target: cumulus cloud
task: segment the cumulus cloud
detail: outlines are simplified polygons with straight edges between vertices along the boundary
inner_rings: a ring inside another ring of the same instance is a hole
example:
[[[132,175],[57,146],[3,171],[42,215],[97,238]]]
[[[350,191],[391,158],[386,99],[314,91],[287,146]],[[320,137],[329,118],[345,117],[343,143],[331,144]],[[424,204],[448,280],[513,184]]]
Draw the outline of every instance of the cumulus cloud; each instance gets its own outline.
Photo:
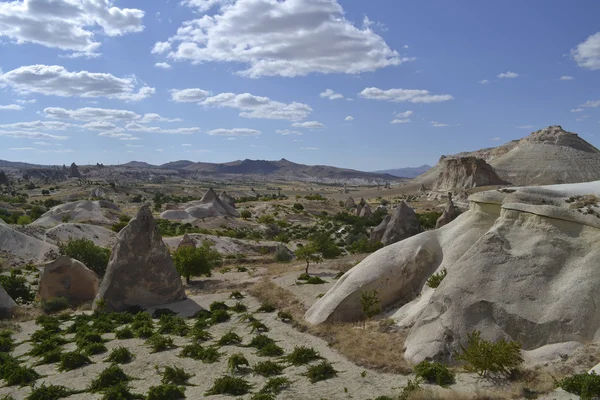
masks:
[[[498,74],[497,77],[502,79],[502,78],[506,79],[507,78],[515,78],[519,77],[519,74],[514,72],[508,71],[507,72]]]
[[[450,126],[449,124],[437,122],[438,121],[431,121],[430,123],[432,127],[446,127]]]
[[[429,103],[433,103],[447,101],[455,99],[452,95],[445,94],[441,95],[432,95],[428,90],[406,89],[400,89],[402,88],[385,90],[374,87],[369,87],[360,92],[359,96],[366,99],[379,100],[393,102]]]
[[[18,99],[20,100],[16,100],[16,103],[24,105],[29,104],[34,104],[38,101],[35,99]]]
[[[205,15],[198,19],[184,22],[175,35],[164,42],[157,42],[151,52],[158,54],[168,53],[169,58],[177,60],[187,60],[193,63],[214,62],[226,62],[247,64],[248,68],[238,72],[245,76],[256,78],[263,76],[283,76],[288,77],[301,76],[313,73],[346,73],[353,74],[375,70],[389,66],[395,66],[414,58],[403,57],[388,46],[384,39],[367,27],[359,29],[344,17],[344,10],[336,0],[239,0],[221,8],[215,15]],[[218,2],[210,1],[191,0],[187,2],[202,6],[205,11]]]
[[[131,131],[151,133],[179,134],[191,134],[199,132],[200,128],[196,127],[184,128],[168,129],[164,129],[159,127],[153,126],[147,126],[136,123],[130,123],[125,126],[125,130]]]
[[[112,123],[105,121],[98,121],[94,122],[91,122],[82,126],[82,128],[95,131],[106,132],[119,132],[123,130],[123,129],[117,126]]]
[[[154,94],[156,89],[147,86],[139,87],[136,77],[120,78],[108,73],[94,73],[86,71],[70,72],[61,66],[35,65],[23,66],[5,73],[0,72],[0,85],[7,85],[20,94],[37,93],[65,97],[77,96],[87,98],[104,97],[129,101],[137,101],[142,100]]]
[[[411,120],[407,118],[405,119],[394,119],[389,123],[394,124],[403,124],[411,122]]]
[[[407,118],[413,115],[413,111],[409,110],[408,111],[402,112],[395,112],[394,115],[399,118]]]
[[[9,105],[0,105],[0,111],[18,111],[23,110],[24,107],[18,104],[11,104]]]
[[[305,104],[296,102],[288,103],[284,103],[272,100],[267,97],[256,96],[249,93],[238,94],[230,93],[222,93],[215,96],[208,97],[199,104],[208,107],[212,106],[219,107],[228,107],[237,109],[242,111],[239,115],[246,118],[276,119],[291,120],[289,121],[301,120],[305,118],[313,111],[311,107]]]
[[[322,128],[325,126],[323,124],[317,121],[307,121],[305,122],[297,122],[292,124],[292,127],[302,128],[311,129],[317,129]]]
[[[112,138],[116,138],[120,140],[140,140],[140,138],[136,137],[131,134],[124,133],[108,132],[102,132],[97,135],[99,136]]]
[[[580,106],[583,107],[591,107],[593,108],[600,107],[600,100],[595,100],[597,101],[588,101],[582,105]]]
[[[490,80],[486,79],[482,79],[484,80],[480,80],[479,83],[482,84],[489,84],[490,82]]]
[[[0,137],[9,137],[21,139],[38,139],[61,140],[65,140],[69,137],[65,136],[59,136],[41,132],[33,131],[6,130],[0,130]]]
[[[330,100],[344,99],[344,96],[338,93],[337,93],[330,89],[326,89],[324,92],[320,93],[320,97],[324,98],[328,98]]]
[[[283,130],[276,130],[276,133],[286,136],[287,135],[302,135],[302,132],[293,130],[285,129]]]
[[[169,118],[163,117],[158,114],[154,113],[147,113],[141,118],[139,122],[143,123],[154,122],[180,122],[183,121],[179,118]]]
[[[188,89],[179,90],[177,89],[172,89],[170,92],[172,101],[180,103],[187,102],[199,102],[209,97],[211,93],[208,91],[196,88],[190,88]]]
[[[262,132],[258,130],[252,129],[242,128],[226,129],[220,128],[222,129],[216,129],[208,131],[208,134],[212,136],[257,136],[262,134]]]
[[[571,76],[562,76],[558,79],[564,81],[574,80],[575,78]]]
[[[233,3],[233,0],[183,0],[180,4],[193,8],[200,13],[205,12],[218,5],[229,3]]]
[[[600,31],[588,37],[584,42],[577,45],[577,47],[571,51],[571,55],[580,67],[595,70],[600,69]]]
[[[0,129],[5,129],[28,130],[64,130],[74,125],[58,121],[30,121],[28,122],[22,122],[7,124],[1,124]]]
[[[155,64],[155,67],[163,69],[171,69],[172,67],[171,65],[165,62],[159,62]]]
[[[144,27],[142,20],[144,16],[144,11],[137,9],[119,8],[114,5],[112,0],[16,0],[0,2],[0,37],[4,36],[18,43],[33,43],[48,47],[84,53],[94,53],[101,45],[100,41],[96,40],[96,36],[100,34],[108,36],[119,36],[129,33],[142,31]]]
[[[345,121],[353,121],[354,119],[354,117],[352,116],[346,116],[345,119]]]
[[[97,108],[88,107],[76,109],[67,109],[55,107],[44,108],[43,112],[46,117],[57,119],[68,119],[84,121],[105,120],[133,121],[139,119],[140,115],[128,110]]]
[[[534,127],[533,125],[527,124],[528,125],[523,125],[515,127],[518,129],[533,129]]]

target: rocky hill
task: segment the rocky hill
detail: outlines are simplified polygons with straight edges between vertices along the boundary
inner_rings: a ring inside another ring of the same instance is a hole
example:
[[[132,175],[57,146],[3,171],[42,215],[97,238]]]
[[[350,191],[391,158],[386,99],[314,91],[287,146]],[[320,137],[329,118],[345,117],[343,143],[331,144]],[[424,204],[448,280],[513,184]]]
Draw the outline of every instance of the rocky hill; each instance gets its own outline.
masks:
[[[432,189],[439,191],[450,191],[454,189],[469,189],[474,187],[478,187],[494,185],[501,185],[507,183],[500,179],[492,167],[487,163],[482,158],[472,157],[451,157],[440,160],[439,167],[440,171],[436,180],[433,184]]]
[[[419,175],[424,173],[432,168],[430,165],[425,164],[418,167],[410,167],[394,169],[383,170],[373,171],[375,173],[383,174],[387,174],[398,177],[407,178],[414,178]]]

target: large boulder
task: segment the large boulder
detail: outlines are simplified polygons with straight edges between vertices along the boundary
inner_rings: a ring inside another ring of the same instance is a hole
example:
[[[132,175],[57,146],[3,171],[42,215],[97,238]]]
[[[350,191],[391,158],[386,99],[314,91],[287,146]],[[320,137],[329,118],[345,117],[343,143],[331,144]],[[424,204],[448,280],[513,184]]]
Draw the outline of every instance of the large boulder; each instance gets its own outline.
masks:
[[[4,259],[13,265],[31,263],[36,264],[45,262],[53,258],[55,254],[58,254],[58,247],[52,244],[45,242],[27,234],[20,232],[10,225],[0,223],[0,258]]]
[[[352,197],[348,197],[344,204],[346,209],[350,210],[356,208],[357,205]]]
[[[459,189],[469,189],[475,187],[506,184],[506,182],[499,178],[493,168],[484,159],[473,157],[449,157],[441,159],[439,165],[440,169],[440,173],[433,185],[432,189],[435,191],[443,191]]]
[[[76,303],[90,301],[96,297],[99,286],[99,280],[96,274],[80,262],[67,256],[61,256],[54,261],[45,264],[39,280],[38,297],[42,300],[46,300],[59,297],[66,297],[71,301]]]
[[[118,217],[121,212],[118,206],[110,201],[104,200],[91,201],[84,200],[80,201],[76,201],[58,205],[52,208],[30,225],[50,228],[65,222],[91,223],[101,225],[109,225],[118,221]]]
[[[8,294],[2,286],[0,286],[0,316],[4,317],[10,314],[17,306],[15,302]]]
[[[178,220],[184,222],[192,222],[198,219],[222,216],[236,217],[240,216],[239,212],[233,207],[220,199],[211,187],[205,194],[201,200],[197,201],[192,201],[182,205],[182,209],[167,210],[161,213],[161,219]]]
[[[108,265],[106,274],[101,284],[96,300],[102,300],[107,310],[122,311],[134,306],[146,307],[170,303],[186,299],[181,279],[175,268],[173,261],[167,248],[163,241],[148,204],[140,208],[137,214],[117,236],[117,242],[113,249]]]
[[[600,275],[596,272],[600,261],[600,219],[596,216],[600,211],[600,181],[587,183],[491,191],[474,194],[470,198],[470,209],[448,224],[439,229],[428,231],[375,252],[347,273],[320,299],[308,311],[305,318],[311,323],[357,319],[361,317],[360,294],[366,290],[378,290],[382,308],[391,308],[390,314],[400,328],[408,330],[405,357],[414,364],[428,358],[452,363],[452,353],[465,344],[469,333],[479,329],[484,339],[493,341],[503,338],[520,342],[525,350],[529,351],[548,345],[575,341],[583,344],[600,338],[600,314],[593,304],[600,287]],[[426,282],[431,275],[445,269],[448,273],[436,290],[427,286]]]
[[[451,192],[448,195],[448,202],[442,214],[436,221],[436,229],[448,224],[455,219],[460,215],[460,210],[453,202]]]
[[[422,232],[422,228],[417,215],[414,210],[403,201],[402,201],[393,212],[391,218],[387,224],[386,229],[382,237],[381,242],[386,246],[408,238]]]

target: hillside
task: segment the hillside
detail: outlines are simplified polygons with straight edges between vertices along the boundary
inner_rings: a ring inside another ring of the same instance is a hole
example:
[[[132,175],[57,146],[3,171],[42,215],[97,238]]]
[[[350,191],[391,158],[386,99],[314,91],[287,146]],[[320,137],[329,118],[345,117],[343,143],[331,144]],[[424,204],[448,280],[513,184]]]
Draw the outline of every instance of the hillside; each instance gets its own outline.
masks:
[[[394,169],[383,170],[373,171],[373,173],[383,174],[387,174],[398,177],[405,178],[414,178],[421,174],[425,173],[427,171],[433,167],[426,164],[419,167],[410,167]]]

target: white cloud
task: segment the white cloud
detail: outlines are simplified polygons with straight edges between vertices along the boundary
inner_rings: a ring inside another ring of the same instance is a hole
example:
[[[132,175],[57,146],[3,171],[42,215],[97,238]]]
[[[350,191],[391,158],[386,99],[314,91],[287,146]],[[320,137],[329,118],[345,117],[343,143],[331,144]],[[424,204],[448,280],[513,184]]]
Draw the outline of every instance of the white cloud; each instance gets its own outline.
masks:
[[[345,119],[345,121],[353,121],[354,119],[354,117],[352,116],[346,116]]]
[[[36,142],[32,143],[35,145],[42,146],[52,146],[52,144],[47,142],[39,141],[41,142]]]
[[[582,105],[580,106],[583,107],[590,107],[595,108],[600,107],[600,100],[595,100],[597,101],[588,101]]]
[[[532,129],[536,128],[532,125],[528,124],[529,125],[524,125],[518,126],[515,128],[520,129]]]
[[[208,132],[209,135],[214,136],[257,136],[263,133],[259,131],[254,129],[241,128],[227,129],[215,129]]]
[[[22,122],[7,124],[1,124],[0,129],[15,129],[22,130],[20,129],[29,130],[64,130],[70,127],[73,127],[74,125],[58,121],[32,121],[28,122]]]
[[[220,13],[185,22],[167,42],[157,42],[152,53],[159,54],[169,51],[168,56],[173,59],[201,63],[210,61],[240,63],[250,66],[239,73],[254,78],[265,76],[283,76],[288,77],[301,76],[313,73],[346,73],[353,74],[375,70],[389,66],[394,66],[414,59],[401,56],[387,45],[383,38],[367,28],[361,30],[344,18],[344,10],[336,0],[291,0],[287,1],[269,0],[239,0],[220,9]],[[192,3],[205,5],[214,3],[195,0]]]
[[[142,10],[115,7],[112,0],[17,0],[0,2],[0,37],[4,36],[18,43],[33,43],[48,47],[85,53],[94,53],[102,44],[96,40],[96,34],[103,34],[109,36],[121,36],[128,33],[139,32],[144,29],[142,20],[144,15]]]
[[[302,150],[306,150],[310,151],[315,150],[320,150],[319,148],[315,147],[303,147],[299,149]]]
[[[432,127],[446,127],[451,126],[448,124],[442,123],[435,121],[431,121],[430,123]]]
[[[167,118],[163,117],[158,114],[154,113],[147,113],[141,118],[139,122],[141,123],[156,122],[180,122],[183,121],[179,118]]]
[[[86,98],[104,97],[129,101],[137,101],[142,100],[154,94],[156,89],[146,86],[138,88],[138,80],[134,77],[120,78],[108,73],[94,73],[86,71],[70,72],[61,66],[35,65],[23,66],[5,73],[0,72],[0,86],[4,84],[10,86],[17,92],[21,94],[37,93],[65,97],[79,96]]]
[[[171,69],[172,67],[171,65],[165,62],[160,62],[155,64],[155,67],[163,69]]]
[[[191,144],[183,144],[181,146],[186,147],[190,147],[193,145]]]
[[[503,78],[515,78],[519,77],[519,74],[514,72],[508,71],[507,72],[498,74],[497,77],[502,79]]]
[[[499,137],[495,137],[490,139],[493,141],[498,141],[501,139]]]
[[[324,127],[325,126],[321,123],[317,121],[307,121],[305,122],[297,122],[292,124],[292,127],[302,128],[311,129],[319,129]]]
[[[123,129],[117,126],[112,123],[105,121],[98,121],[94,122],[91,122],[82,126],[82,128],[95,131],[106,132],[119,132],[123,130]]]
[[[157,152],[164,152],[164,149],[156,149]]]
[[[233,3],[233,0],[181,0],[181,4],[195,9],[196,11],[201,13],[205,12],[218,5],[229,3]]]
[[[146,146],[144,145],[140,145],[126,144],[125,147],[134,148],[141,148]]]
[[[403,112],[395,112],[394,115],[399,118],[407,118],[411,116],[414,112],[410,110]]]
[[[584,42],[577,45],[577,47],[571,51],[571,55],[580,67],[595,70],[600,69],[600,31],[588,37]]]
[[[330,100],[344,99],[344,96],[338,93],[337,93],[330,89],[326,89],[324,92],[320,93],[320,97],[323,98],[327,98]]]
[[[88,107],[70,110],[62,108],[50,107],[43,110],[46,117],[57,119],[70,119],[84,121],[107,120],[132,121],[140,118],[140,115],[128,110],[109,109]]]
[[[18,111],[23,110],[24,107],[20,105],[16,104],[12,104],[8,105],[0,105],[0,111]]]
[[[404,89],[395,89],[383,90],[375,87],[365,88],[359,95],[359,96],[366,99],[379,100],[394,102],[428,103],[432,103],[452,100],[455,98],[451,95],[432,95],[428,90]]]
[[[311,107],[303,103],[293,102],[288,104],[272,100],[267,97],[256,96],[249,93],[238,94],[230,93],[222,93],[215,96],[209,97],[204,100],[200,104],[206,107],[210,106],[235,108],[242,111],[239,115],[246,118],[277,119],[281,119],[293,121],[304,119],[313,111]]]
[[[89,59],[87,60],[92,59],[100,57],[103,53],[91,52],[75,52],[70,54],[64,55],[60,55],[58,56],[62,58],[73,59],[82,58]]]
[[[284,135],[302,135],[302,132],[297,131],[293,130],[283,129],[285,130],[276,130],[276,133],[286,136]]]
[[[584,109],[582,108],[573,108],[575,109],[571,109],[570,112],[575,113],[584,111]]]
[[[391,121],[390,124],[403,124],[411,122],[411,120],[409,119],[395,119]]]
[[[200,128],[196,127],[184,128],[169,129],[165,129],[158,127],[151,127],[143,125],[136,123],[129,123],[124,127],[129,131],[141,132],[152,133],[179,134],[191,134],[199,132]]]
[[[9,137],[23,139],[38,139],[61,140],[65,140],[69,137],[65,136],[60,136],[34,131],[4,130],[0,130],[0,137]]]
[[[558,79],[564,81],[574,80],[575,78],[571,76],[562,76]]]
[[[18,148],[9,148],[9,150],[14,151],[33,151],[37,150],[36,148],[26,147],[22,147]]]
[[[486,79],[482,79],[484,80],[480,80],[479,83],[482,84],[489,84],[490,82],[490,80]]]
[[[98,136],[114,138],[116,138],[120,140],[138,140],[140,139],[130,134],[124,133],[107,132],[103,132],[98,134]]]
[[[16,100],[16,103],[24,105],[27,104],[34,104],[38,101],[35,99],[28,99],[30,100],[22,99],[18,99],[20,100]]]
[[[196,88],[191,88],[189,89],[182,89],[184,90],[172,89],[170,92],[172,101],[181,103],[186,102],[199,102],[205,100],[211,93],[208,91]]]

